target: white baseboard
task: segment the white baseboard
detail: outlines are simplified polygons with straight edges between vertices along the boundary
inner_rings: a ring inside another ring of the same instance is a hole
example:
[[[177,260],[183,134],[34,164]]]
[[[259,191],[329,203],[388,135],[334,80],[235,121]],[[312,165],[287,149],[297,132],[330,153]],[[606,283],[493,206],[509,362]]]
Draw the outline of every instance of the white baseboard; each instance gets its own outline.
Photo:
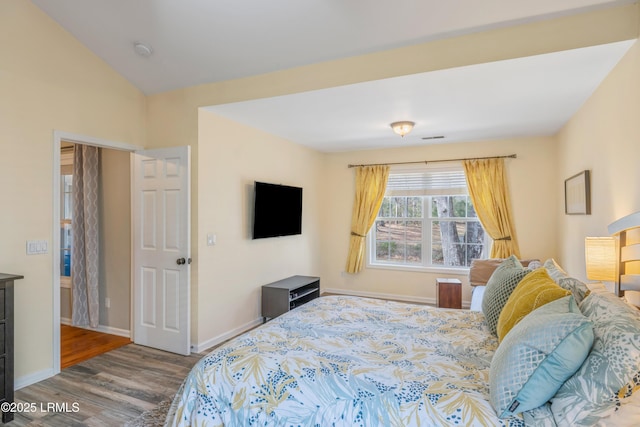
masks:
[[[334,294],[359,296],[382,299],[402,301],[405,302],[412,302],[436,306],[436,299],[424,297],[393,294],[362,291],[332,288],[322,288],[321,292],[325,292]],[[468,309],[470,306],[470,301],[462,301],[462,307]]]
[[[31,374],[16,378],[14,384],[14,389],[17,390],[39,382],[54,376],[55,374],[54,369],[47,369]]]
[[[98,332],[129,338],[131,338],[131,332],[128,330],[121,329],[103,325],[99,325],[97,328],[92,328],[88,326],[76,326],[72,325],[71,319],[60,317],[60,324],[68,325]]]
[[[260,318],[253,321],[247,323],[239,327],[225,333],[217,336],[210,339],[197,344],[191,346],[191,353],[201,353],[214,346],[222,343],[251,329],[263,323],[263,319]]]

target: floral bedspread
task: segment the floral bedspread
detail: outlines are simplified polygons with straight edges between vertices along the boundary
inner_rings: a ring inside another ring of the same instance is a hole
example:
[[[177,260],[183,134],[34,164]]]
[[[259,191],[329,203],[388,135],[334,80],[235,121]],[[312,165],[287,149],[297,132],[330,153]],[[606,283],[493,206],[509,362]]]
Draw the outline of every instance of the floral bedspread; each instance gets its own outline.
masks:
[[[329,296],[319,298],[233,340],[204,357],[189,374],[175,398],[167,418],[167,426],[367,426],[524,426],[521,418],[499,420],[489,401],[489,371],[490,361],[498,343],[490,333],[481,313],[462,310],[452,310],[366,298],[339,296]]]

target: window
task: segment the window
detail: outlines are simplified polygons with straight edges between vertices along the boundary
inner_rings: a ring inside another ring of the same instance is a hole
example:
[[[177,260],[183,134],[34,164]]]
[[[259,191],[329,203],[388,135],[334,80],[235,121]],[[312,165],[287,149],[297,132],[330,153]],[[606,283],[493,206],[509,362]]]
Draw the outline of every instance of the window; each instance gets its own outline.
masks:
[[[71,254],[72,232],[72,223],[71,204],[73,175],[62,175],[61,178],[62,187],[61,222],[61,265],[60,270],[61,276],[67,277],[71,277]]]
[[[468,267],[474,258],[485,258],[490,241],[480,223],[467,192],[466,183],[463,170],[459,167],[455,168],[426,169],[421,171],[391,172],[387,186],[387,192],[375,222],[369,234],[369,266],[392,266],[441,268],[461,268]]]
[[[72,239],[72,199],[73,177],[72,173],[73,165],[73,150],[63,149],[61,154],[60,197],[60,265],[61,287],[71,287],[71,261]]]

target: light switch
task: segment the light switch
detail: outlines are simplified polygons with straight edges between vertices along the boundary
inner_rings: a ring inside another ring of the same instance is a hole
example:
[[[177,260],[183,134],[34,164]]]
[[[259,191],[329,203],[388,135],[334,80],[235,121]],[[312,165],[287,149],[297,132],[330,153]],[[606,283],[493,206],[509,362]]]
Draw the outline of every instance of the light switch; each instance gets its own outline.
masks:
[[[28,240],[26,243],[26,254],[29,255],[45,254],[48,253],[48,240]]]
[[[217,238],[216,234],[212,233],[208,233],[207,236],[207,246],[214,246],[216,243]]]

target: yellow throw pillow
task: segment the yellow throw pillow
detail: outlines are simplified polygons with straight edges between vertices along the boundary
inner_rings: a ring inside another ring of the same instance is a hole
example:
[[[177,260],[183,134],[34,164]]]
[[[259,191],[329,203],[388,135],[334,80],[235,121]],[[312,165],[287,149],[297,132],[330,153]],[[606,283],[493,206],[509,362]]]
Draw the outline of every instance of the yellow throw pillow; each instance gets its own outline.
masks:
[[[564,289],[555,283],[543,266],[526,275],[516,287],[508,299],[503,309],[500,314],[497,326],[497,334],[500,342],[514,326],[528,314],[534,310],[550,302],[571,294],[569,290]]]

